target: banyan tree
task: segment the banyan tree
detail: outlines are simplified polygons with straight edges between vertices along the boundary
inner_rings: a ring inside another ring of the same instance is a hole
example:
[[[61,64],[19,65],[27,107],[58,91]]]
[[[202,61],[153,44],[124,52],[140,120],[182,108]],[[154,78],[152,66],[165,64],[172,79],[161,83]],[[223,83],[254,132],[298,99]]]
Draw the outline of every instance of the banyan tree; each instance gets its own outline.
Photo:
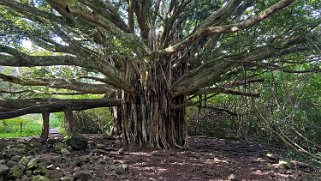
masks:
[[[43,113],[44,117],[48,117],[47,113],[60,111],[64,111],[68,117],[72,111],[109,106],[113,107],[115,129],[125,144],[133,144],[142,146],[167,148],[174,147],[182,147],[187,145],[187,127],[185,119],[185,107],[193,104],[193,97],[200,95],[232,94],[257,97],[259,92],[244,92],[234,87],[261,81],[256,77],[260,72],[276,70],[291,72],[308,71],[314,67],[320,54],[320,25],[321,21],[320,0],[309,0],[189,0],[0,0],[0,64],[2,68],[0,76],[1,83],[0,118],[4,119],[31,113]],[[40,90],[48,94],[67,94],[71,95],[86,94],[105,95],[95,99],[71,99],[43,98],[38,87],[48,87]],[[39,76],[24,76],[15,71],[5,71],[9,66],[9,70],[15,67],[22,67],[24,71],[35,67]],[[32,92],[33,97],[10,98],[8,95],[21,93],[22,92]],[[63,69],[71,73],[68,78],[59,76]],[[308,69],[297,69],[299,64],[305,64]],[[30,43],[32,48],[26,49],[26,42]],[[15,85],[14,90],[8,85]],[[300,58],[296,56],[300,52]]]

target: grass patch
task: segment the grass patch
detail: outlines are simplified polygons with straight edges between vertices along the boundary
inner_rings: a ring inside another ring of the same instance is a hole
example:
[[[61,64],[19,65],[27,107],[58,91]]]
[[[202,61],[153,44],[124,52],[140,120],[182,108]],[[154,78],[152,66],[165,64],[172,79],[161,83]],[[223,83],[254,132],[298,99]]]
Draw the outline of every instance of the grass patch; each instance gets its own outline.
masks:
[[[1,120],[0,123],[0,138],[20,137],[22,137],[40,135],[42,127],[41,123],[38,122],[40,121],[27,119],[24,117],[18,117],[20,118],[16,118]]]
[[[23,137],[36,136],[40,136],[42,129],[42,118],[41,114],[34,114],[32,115],[28,115],[20,117],[10,119],[0,120],[0,138],[10,138]],[[59,131],[58,132],[63,134],[67,132],[65,130],[64,128],[63,119],[61,119],[61,116],[57,116],[56,114],[51,114],[50,119],[50,128],[55,128]]]

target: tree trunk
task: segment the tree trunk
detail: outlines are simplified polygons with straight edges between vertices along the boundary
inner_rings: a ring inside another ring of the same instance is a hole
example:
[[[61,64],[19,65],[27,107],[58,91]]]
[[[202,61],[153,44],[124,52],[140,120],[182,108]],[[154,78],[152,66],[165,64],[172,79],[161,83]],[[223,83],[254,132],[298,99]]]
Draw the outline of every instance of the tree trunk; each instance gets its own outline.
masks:
[[[114,115],[117,115],[117,119],[115,125],[125,145],[138,145],[143,147],[164,148],[183,147],[187,146],[187,132],[185,118],[185,108],[183,107],[179,109],[172,109],[173,105],[183,104],[185,100],[185,96],[180,96],[174,97],[170,92],[168,82],[160,68],[155,68],[150,70],[148,76],[144,79],[144,74],[138,76],[141,78],[131,79],[135,81],[136,89],[138,92],[136,96],[132,96],[122,91],[120,95],[121,100],[123,100],[121,105]]]
[[[127,145],[139,145],[145,147],[166,148],[187,146],[186,124],[184,119],[185,109],[171,109],[171,103],[179,103],[185,98],[183,97],[173,98],[167,95],[152,95],[156,92],[150,91],[154,93],[148,93],[137,97],[128,102],[124,103],[120,108],[121,116],[116,118],[118,119],[117,126],[124,142]]]
[[[41,140],[43,143],[47,141],[49,134],[49,121],[50,113],[48,112],[43,112],[42,114],[43,120],[43,124],[41,136],[40,135]]]
[[[65,111],[64,109],[65,121],[67,124],[67,131],[70,133],[74,133],[75,131],[75,127],[73,114],[72,109],[66,109]]]

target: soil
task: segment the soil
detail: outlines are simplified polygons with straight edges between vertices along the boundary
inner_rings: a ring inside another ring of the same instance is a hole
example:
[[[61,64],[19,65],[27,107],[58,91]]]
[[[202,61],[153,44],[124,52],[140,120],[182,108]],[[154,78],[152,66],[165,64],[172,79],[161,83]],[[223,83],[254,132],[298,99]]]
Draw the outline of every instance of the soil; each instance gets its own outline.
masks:
[[[256,143],[252,143],[244,141],[234,141],[214,138],[202,137],[193,137],[189,138],[189,149],[162,150],[129,148],[123,148],[117,140],[100,135],[86,135],[89,139],[89,146],[86,150],[80,151],[71,151],[67,154],[56,153],[51,145],[43,145],[38,149],[33,150],[29,148],[28,153],[29,157],[35,157],[46,165],[49,171],[49,178],[52,180],[60,180],[61,177],[69,177],[76,180],[76,175],[80,172],[85,172],[90,175],[91,180],[165,180],[169,181],[188,180],[218,180],[293,180],[321,180],[321,177],[305,164],[292,160],[283,159],[282,151]],[[5,139],[6,147],[14,147],[14,145],[29,144],[36,139],[24,138],[26,139]],[[3,163],[7,163],[12,162],[13,158],[4,158]],[[25,175],[19,180],[30,180],[30,176]],[[86,156],[86,159],[78,159],[82,156]]]

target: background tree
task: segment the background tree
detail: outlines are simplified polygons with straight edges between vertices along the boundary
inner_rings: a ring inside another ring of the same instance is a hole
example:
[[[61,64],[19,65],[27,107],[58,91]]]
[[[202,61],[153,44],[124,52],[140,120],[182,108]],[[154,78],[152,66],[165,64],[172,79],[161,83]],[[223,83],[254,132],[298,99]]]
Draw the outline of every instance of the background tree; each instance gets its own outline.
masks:
[[[185,114],[185,106],[193,104],[189,96],[223,93],[258,97],[258,92],[250,93],[232,89],[237,86],[255,82],[260,71],[268,70],[299,71],[319,71],[320,45],[320,0],[303,1],[287,0],[251,1],[233,0],[226,1],[218,0],[162,0],[132,0],[120,1],[109,0],[69,1],[53,0],[0,0],[0,14],[1,28],[0,65],[18,67],[50,66],[54,68],[44,73],[42,77],[27,78],[1,73],[0,79],[24,86],[24,88],[43,86],[50,87],[45,91],[54,92],[58,89],[74,90],[68,94],[79,93],[104,94],[117,99],[74,100],[40,99],[1,100],[0,105],[5,112],[0,113],[1,119],[34,112],[72,110],[78,110],[104,106],[119,106],[114,110],[116,131],[122,135],[124,143],[155,147],[185,146],[187,142]],[[59,78],[59,70],[70,67],[73,71],[68,78]],[[23,40],[32,41],[35,50],[23,51]],[[309,64],[308,68],[296,70],[298,64]],[[44,53],[36,56],[35,51]],[[303,58],[297,59],[297,53]],[[79,75],[83,71],[86,75]]]

